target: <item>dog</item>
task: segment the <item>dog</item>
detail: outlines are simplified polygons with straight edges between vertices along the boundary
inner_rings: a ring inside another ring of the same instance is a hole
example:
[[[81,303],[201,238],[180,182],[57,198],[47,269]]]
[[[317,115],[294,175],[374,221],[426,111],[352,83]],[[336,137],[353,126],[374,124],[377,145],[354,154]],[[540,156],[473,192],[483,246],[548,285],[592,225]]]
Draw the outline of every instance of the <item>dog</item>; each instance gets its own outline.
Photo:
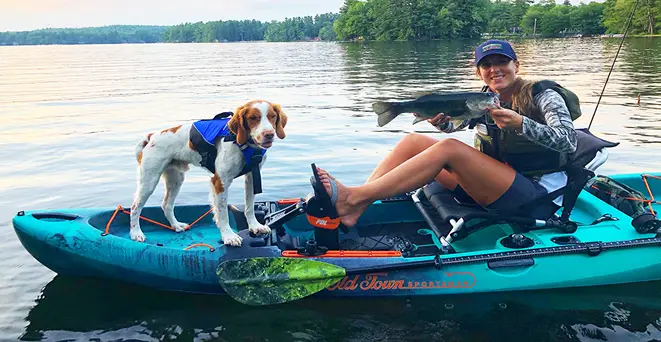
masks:
[[[195,123],[181,125],[164,130],[157,134],[151,133],[137,143],[135,150],[138,167],[138,175],[137,188],[130,212],[130,236],[133,241],[144,242],[146,238],[139,225],[139,217],[146,202],[153,192],[162,176],[165,181],[165,194],[162,204],[163,211],[172,228],[177,232],[183,232],[189,225],[177,220],[174,214],[174,202],[184,181],[184,173],[193,165],[207,169],[211,174],[211,201],[214,221],[220,231],[223,243],[230,246],[241,246],[243,239],[230,228],[228,213],[228,190],[234,179],[243,174],[245,179],[245,215],[250,232],[254,234],[270,233],[270,228],[259,223],[255,217],[254,202],[253,171],[246,172],[246,166],[249,161],[244,157],[246,146],[263,153],[272,146],[275,136],[283,140],[286,135],[284,129],[288,119],[280,105],[262,100],[255,100],[238,107],[224,127],[225,132],[231,132],[231,139],[226,135],[216,137],[213,124],[220,122],[215,120],[201,120]],[[260,163],[255,166],[261,169],[267,159],[264,154]],[[199,142],[203,134],[207,134],[205,146]]]

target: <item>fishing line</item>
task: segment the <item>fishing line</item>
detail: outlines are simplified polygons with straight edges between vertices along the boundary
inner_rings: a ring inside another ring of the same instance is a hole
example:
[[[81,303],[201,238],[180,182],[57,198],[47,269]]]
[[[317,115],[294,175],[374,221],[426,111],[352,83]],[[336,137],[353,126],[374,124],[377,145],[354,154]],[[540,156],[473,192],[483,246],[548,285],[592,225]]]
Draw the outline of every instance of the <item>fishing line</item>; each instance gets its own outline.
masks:
[[[625,39],[634,15],[635,11],[637,8],[639,1],[640,0],[636,0],[634,7],[629,17],[628,22],[626,28],[615,57],[612,64],[605,83],[603,87],[596,106],[588,127],[588,131],[589,130],[596,114],[597,110],[609,79],[612,72],[618,56],[622,46]]]

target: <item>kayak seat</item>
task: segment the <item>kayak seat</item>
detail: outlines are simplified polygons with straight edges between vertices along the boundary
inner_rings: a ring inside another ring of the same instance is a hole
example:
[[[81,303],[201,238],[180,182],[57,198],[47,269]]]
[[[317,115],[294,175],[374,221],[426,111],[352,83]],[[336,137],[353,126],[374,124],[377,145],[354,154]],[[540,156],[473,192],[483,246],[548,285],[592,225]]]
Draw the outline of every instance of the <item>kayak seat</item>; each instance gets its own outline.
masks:
[[[561,229],[565,233],[574,233],[576,225],[571,224],[568,219],[572,209],[581,190],[588,180],[594,177],[594,173],[587,169],[575,169],[572,176],[568,177],[568,182],[566,186],[544,196],[513,209],[504,211],[488,210],[475,203],[460,202],[449,189],[445,188],[437,182],[433,182],[420,189],[416,196],[424,196],[435,210],[442,221],[436,225],[441,226],[449,224],[451,228],[445,237],[448,243],[461,239],[482,228],[499,223],[510,224],[515,232],[525,232],[535,229],[548,228],[552,227]],[[554,211],[550,211],[543,216],[533,217],[530,213],[541,204],[550,203],[556,198],[563,195],[563,216],[558,219]],[[438,232],[443,232],[446,230],[441,228]],[[475,220],[480,222],[474,224]]]
[[[451,191],[434,180],[418,190],[412,197],[418,208],[437,235],[448,243],[461,239],[478,230],[494,224],[501,223],[510,224],[515,232],[524,232],[536,229],[558,228],[565,233],[572,233],[577,229],[577,225],[568,219],[580,193],[589,180],[595,176],[595,170],[607,160],[608,156],[607,147],[613,147],[619,144],[606,141],[594,136],[588,131],[584,129],[577,130],[579,147],[574,156],[574,162],[563,168],[569,180],[565,186],[546,195],[510,210],[502,211],[487,210],[475,202],[457,199]],[[548,205],[552,209],[541,213],[537,212],[535,217],[531,214],[541,206],[551,204],[558,196],[563,196],[562,207]],[[433,207],[433,213],[425,212]],[[556,215],[561,210],[561,216]]]
[[[422,188],[425,196],[429,202],[443,220],[448,221],[452,219],[456,220],[475,212],[487,212],[484,208],[475,202],[463,202],[459,199],[455,197],[452,191],[446,188],[438,182],[434,181]]]

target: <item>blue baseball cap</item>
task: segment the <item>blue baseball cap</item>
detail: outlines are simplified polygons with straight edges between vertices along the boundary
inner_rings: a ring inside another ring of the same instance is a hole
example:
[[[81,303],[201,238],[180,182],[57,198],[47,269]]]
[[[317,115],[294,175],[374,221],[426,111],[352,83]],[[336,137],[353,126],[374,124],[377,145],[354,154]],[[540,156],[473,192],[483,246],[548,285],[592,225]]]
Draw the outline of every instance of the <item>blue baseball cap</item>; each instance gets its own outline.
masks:
[[[477,66],[481,60],[485,57],[489,55],[498,54],[503,55],[513,60],[517,60],[517,58],[513,48],[508,42],[500,40],[496,40],[492,39],[482,43],[475,48],[475,65]]]

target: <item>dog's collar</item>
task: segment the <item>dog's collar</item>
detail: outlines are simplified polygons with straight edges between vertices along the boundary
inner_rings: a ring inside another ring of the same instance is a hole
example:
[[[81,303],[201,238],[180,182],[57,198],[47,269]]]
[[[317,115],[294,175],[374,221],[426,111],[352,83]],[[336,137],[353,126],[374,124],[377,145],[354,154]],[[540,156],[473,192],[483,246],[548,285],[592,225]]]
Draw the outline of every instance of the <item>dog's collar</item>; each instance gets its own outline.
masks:
[[[246,142],[247,143],[242,144],[238,144],[235,139],[234,142],[242,151],[248,148],[252,148],[256,150],[259,150],[266,151],[266,149],[262,147],[257,144],[251,139]]]

